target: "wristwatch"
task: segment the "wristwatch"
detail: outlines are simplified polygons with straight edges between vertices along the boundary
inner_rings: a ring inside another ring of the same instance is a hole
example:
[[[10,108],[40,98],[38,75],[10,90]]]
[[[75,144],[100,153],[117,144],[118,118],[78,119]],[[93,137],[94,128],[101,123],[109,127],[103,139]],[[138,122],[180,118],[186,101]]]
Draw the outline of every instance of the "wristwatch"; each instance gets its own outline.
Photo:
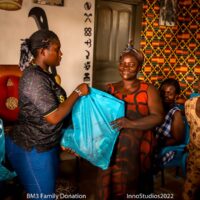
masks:
[[[73,91],[75,92],[79,95],[77,96],[82,96],[82,91],[81,93],[80,89],[77,88]]]

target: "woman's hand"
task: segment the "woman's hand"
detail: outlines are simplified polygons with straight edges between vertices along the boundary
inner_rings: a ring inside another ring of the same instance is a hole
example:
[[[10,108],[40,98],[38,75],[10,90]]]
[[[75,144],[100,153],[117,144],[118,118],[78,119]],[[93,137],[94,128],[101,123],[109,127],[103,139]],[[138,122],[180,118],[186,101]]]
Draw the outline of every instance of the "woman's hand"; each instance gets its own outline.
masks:
[[[64,147],[65,146],[61,146],[61,148],[62,150],[67,152],[68,153],[73,155],[77,157],[81,157],[79,155],[75,153],[72,149]]]
[[[89,89],[88,85],[89,84],[83,83],[79,85],[74,91],[78,93],[79,96],[84,96],[88,94],[89,93]]]
[[[124,128],[131,128],[131,121],[124,117],[120,118],[119,118],[115,120],[110,123],[113,129],[117,129],[118,131]]]

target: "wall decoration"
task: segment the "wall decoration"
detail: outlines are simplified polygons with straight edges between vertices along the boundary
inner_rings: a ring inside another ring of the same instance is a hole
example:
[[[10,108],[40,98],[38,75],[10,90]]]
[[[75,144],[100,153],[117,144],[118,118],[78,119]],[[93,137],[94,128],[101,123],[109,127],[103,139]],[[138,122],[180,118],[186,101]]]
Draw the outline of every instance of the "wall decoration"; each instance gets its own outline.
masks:
[[[47,17],[44,9],[43,9],[39,7],[33,7],[29,12],[28,17],[33,17],[33,18],[35,21],[39,30],[44,29],[48,30],[49,29]]]
[[[160,10],[159,25],[170,26],[174,26],[176,22],[176,12],[177,0],[160,0]]]
[[[83,81],[84,82],[88,83],[90,85],[92,81],[91,77],[92,59],[93,59],[91,53],[92,55],[93,47],[92,49],[93,43],[93,26],[92,22],[94,19],[94,14],[91,8],[95,6],[89,1],[85,1],[83,5],[84,10],[83,14],[84,30],[83,29],[84,36],[85,42],[84,40],[85,52],[85,61],[83,65],[84,72]]]
[[[39,29],[43,29],[48,28],[57,34],[61,42],[61,50],[63,54],[61,62],[59,66],[55,68],[57,70],[57,74],[60,75],[62,88],[63,87],[68,95],[83,81],[92,87],[93,65],[94,33],[95,0],[66,0],[63,7],[43,5],[34,3],[33,0],[24,0],[21,10],[15,11],[16,12],[0,10],[0,32],[2,37],[0,37],[0,63],[7,64],[14,64],[18,65],[19,61],[19,47],[21,39],[27,38],[34,32]],[[37,7],[41,7],[40,12]],[[5,47],[10,51],[5,51]],[[45,12],[46,14],[46,21],[45,18]]]
[[[189,97],[192,92],[197,92],[197,87],[198,75],[200,75],[200,62],[199,64],[200,56],[200,35],[199,12],[200,6],[199,1],[192,1],[184,0],[178,1],[177,6],[177,21],[175,26],[159,26],[159,22],[160,2],[156,0],[145,0],[143,7],[143,20],[142,25],[143,29],[141,34],[142,38],[141,43],[141,49],[144,53],[145,57],[145,62],[141,71],[140,75],[140,79],[149,82],[153,84],[158,88],[163,80],[167,78],[174,78],[178,80],[181,86],[181,94],[179,99],[178,99],[181,104]]]
[[[0,9],[14,11],[12,10],[17,10],[21,9],[22,4],[23,0],[0,0]]]
[[[33,3],[42,4],[40,5],[45,5],[60,6],[64,6],[64,0],[33,0]]]

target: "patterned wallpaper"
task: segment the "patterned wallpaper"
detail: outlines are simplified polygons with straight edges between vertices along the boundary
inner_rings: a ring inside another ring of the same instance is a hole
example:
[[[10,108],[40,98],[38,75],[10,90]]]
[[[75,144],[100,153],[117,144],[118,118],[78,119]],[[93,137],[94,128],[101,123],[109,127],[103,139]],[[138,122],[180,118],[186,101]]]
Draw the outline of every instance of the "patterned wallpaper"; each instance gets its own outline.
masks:
[[[144,66],[139,76],[140,79],[152,83],[158,88],[163,79],[168,78],[176,78],[179,82],[182,90],[179,101],[181,104],[186,100],[193,91],[197,91],[196,83],[200,74],[200,11],[200,0],[178,0],[177,3],[176,21],[175,26],[159,26],[160,0],[144,0],[143,11],[141,48],[145,55],[145,61]]]

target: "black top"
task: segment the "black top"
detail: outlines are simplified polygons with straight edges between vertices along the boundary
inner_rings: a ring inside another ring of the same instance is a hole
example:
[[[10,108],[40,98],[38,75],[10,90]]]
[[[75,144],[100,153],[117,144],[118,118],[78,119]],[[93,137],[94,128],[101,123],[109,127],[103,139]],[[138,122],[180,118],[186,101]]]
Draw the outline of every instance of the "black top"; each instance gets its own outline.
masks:
[[[59,86],[51,75],[43,71],[38,65],[32,65],[25,69],[19,83],[19,121],[15,128],[14,126],[13,132],[10,135],[14,142],[27,150],[31,150],[34,146],[38,151],[45,151],[50,149],[58,145],[60,141],[62,125],[62,121],[56,125],[53,125],[47,122],[44,118],[44,116],[49,114],[57,108],[59,104],[63,102],[66,98],[66,94],[63,88]]]

